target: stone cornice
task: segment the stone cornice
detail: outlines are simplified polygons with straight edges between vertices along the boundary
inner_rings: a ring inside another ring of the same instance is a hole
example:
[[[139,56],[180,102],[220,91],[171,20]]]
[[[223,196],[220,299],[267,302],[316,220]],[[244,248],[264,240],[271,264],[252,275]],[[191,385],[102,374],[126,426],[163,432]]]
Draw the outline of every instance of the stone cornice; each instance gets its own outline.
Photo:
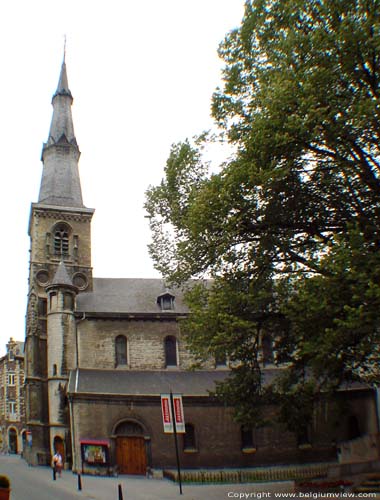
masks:
[[[34,215],[37,217],[57,219],[65,221],[87,222],[90,223],[95,210],[91,208],[71,207],[62,207],[50,205],[45,205],[38,203],[32,203],[31,208],[29,222],[29,229],[28,233],[31,234],[31,230],[32,216]]]
[[[157,313],[151,312],[143,313],[139,313],[105,312],[95,312],[81,311],[79,310],[74,313],[77,317],[82,319],[84,314],[86,320],[125,320],[129,321],[134,320],[145,320],[152,321],[156,320],[165,321],[176,321],[179,319],[186,318],[188,315],[184,313]]]
[[[37,216],[46,217],[57,218],[57,213],[63,218],[67,217],[68,220],[86,220],[91,220],[91,219],[95,211],[96,210],[91,208],[61,207],[49,205],[44,205],[37,203],[32,203],[31,209]]]
[[[100,392],[98,393],[88,393],[68,392],[68,397],[70,401],[75,402],[98,404],[105,404],[103,405],[111,404],[124,406],[128,403],[135,403],[139,406],[160,406],[160,395],[152,394],[133,395],[123,394],[104,394]],[[191,396],[183,396],[183,405],[188,407],[193,405],[202,406],[224,406],[216,398],[209,395],[193,395]]]

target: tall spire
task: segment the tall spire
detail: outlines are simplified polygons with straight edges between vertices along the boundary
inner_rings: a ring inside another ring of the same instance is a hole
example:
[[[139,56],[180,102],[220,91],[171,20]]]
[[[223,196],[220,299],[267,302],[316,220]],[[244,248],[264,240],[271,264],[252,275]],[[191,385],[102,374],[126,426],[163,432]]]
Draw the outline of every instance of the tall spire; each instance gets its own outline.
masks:
[[[43,146],[42,154],[43,170],[38,203],[49,205],[73,207],[83,207],[82,197],[78,166],[80,153],[75,136],[71,108],[73,98],[69,87],[64,53],[57,89],[52,99],[53,113],[48,140]]]

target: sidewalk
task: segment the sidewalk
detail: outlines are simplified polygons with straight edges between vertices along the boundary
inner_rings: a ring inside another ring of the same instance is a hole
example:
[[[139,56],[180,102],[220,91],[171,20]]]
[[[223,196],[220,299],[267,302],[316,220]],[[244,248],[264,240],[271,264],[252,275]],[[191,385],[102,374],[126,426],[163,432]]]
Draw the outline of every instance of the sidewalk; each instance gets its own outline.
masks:
[[[121,485],[123,496],[123,500],[170,500],[174,499],[199,500],[222,500],[230,498],[241,498],[240,493],[266,492],[269,499],[269,492],[279,491],[284,492],[291,492],[293,488],[292,482],[271,483],[239,484],[219,485],[182,485],[182,495],[180,494],[179,485],[165,479],[149,479],[133,476],[121,476],[118,478],[103,478],[91,476],[82,476],[82,497],[94,500],[118,500],[118,485]],[[57,479],[57,486],[72,489],[77,487],[78,477],[69,472],[65,472],[62,478]]]
[[[293,482],[287,482],[242,484],[193,485],[183,484],[183,495],[180,495],[179,485],[165,479],[149,479],[138,476],[102,477],[85,475],[81,476],[82,490],[78,492],[78,476],[69,471],[62,471],[62,477],[54,481],[51,467],[29,467],[20,457],[14,456],[1,457],[1,462],[13,485],[11,500],[27,500],[24,494],[20,493],[21,488],[17,484],[27,482],[30,488],[30,498],[34,498],[33,483],[38,484],[40,488],[53,489],[62,498],[80,498],[88,500],[119,500],[118,485],[122,487],[123,500],[172,500],[176,499],[195,500],[226,500],[230,498],[255,498],[251,493],[256,493],[256,498],[272,498],[274,492],[293,492]]]

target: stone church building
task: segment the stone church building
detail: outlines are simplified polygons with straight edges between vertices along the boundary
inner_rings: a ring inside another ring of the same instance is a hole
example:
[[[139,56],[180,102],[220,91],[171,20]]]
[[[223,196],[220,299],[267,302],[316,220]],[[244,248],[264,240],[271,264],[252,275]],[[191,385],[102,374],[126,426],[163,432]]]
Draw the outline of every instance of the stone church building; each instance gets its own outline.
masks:
[[[336,442],[377,434],[376,404],[371,389],[356,388],[346,423],[340,422],[334,433],[325,431],[329,418],[327,408],[321,408],[310,433],[310,446],[299,447],[297,437],[278,426],[255,430],[242,428],[232,420],[232,410],[209,396],[209,391],[229,373],[225,363],[213,363],[201,370],[189,371],[192,360],[181,336],[178,319],[188,314],[181,291],[166,288],[164,281],[159,279],[95,278],[91,263],[91,220],[95,210],[83,204],[78,164],[80,153],[74,131],[71,109],[73,98],[69,89],[65,60],[60,71],[58,87],[52,99],[53,113],[48,138],[42,149],[43,169],[38,201],[31,205],[29,228],[30,242],[29,289],[25,345],[25,370],[26,426],[29,438],[24,450],[24,456],[30,464],[49,464],[54,450],[60,450],[66,465],[76,471],[106,473],[115,468],[121,473],[144,474],[150,469],[172,468],[176,466],[173,436],[163,432],[160,394],[182,393],[186,433],[178,436],[181,467],[243,467],[274,463],[290,463],[336,459]],[[271,377],[277,368],[268,364],[265,375]]]

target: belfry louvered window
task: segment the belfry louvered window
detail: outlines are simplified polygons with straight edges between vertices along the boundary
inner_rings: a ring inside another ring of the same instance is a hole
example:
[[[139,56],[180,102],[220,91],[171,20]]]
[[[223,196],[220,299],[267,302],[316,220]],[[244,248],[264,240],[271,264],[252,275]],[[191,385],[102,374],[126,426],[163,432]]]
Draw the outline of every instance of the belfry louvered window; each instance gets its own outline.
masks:
[[[55,255],[65,256],[69,254],[69,233],[67,227],[63,225],[55,227],[54,236],[54,251]]]

